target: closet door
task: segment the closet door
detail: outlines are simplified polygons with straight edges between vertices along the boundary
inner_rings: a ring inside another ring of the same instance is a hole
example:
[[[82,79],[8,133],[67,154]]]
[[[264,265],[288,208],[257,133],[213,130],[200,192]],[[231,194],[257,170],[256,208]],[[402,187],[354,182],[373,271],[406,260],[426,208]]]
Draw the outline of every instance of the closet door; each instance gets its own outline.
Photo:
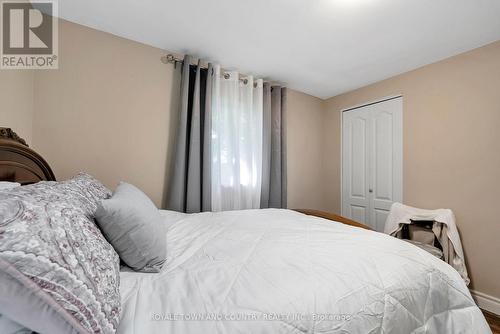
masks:
[[[354,112],[350,111],[343,114],[343,151],[342,164],[343,180],[342,184],[343,192],[343,202],[342,215],[364,224],[371,226],[370,222],[371,212],[369,191],[370,187],[370,169],[371,141],[372,131],[370,110],[360,108]]]
[[[370,226],[375,230],[383,232],[386,219],[393,202],[402,201],[402,97],[386,101],[350,110],[343,113],[342,196],[342,215]]]

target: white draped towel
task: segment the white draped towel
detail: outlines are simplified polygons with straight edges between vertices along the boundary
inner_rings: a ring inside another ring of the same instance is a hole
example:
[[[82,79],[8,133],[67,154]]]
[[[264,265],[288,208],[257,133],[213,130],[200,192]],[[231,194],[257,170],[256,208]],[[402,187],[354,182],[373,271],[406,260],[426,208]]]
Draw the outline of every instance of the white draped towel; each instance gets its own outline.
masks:
[[[394,203],[391,207],[389,215],[386,221],[384,232],[395,237],[401,230],[404,224],[411,224],[413,220],[423,220],[434,221],[432,229],[443,249],[445,261],[458,271],[467,285],[470,283],[467,272],[464,255],[459,233],[456,226],[455,217],[451,209],[426,210],[404,205],[400,203]]]

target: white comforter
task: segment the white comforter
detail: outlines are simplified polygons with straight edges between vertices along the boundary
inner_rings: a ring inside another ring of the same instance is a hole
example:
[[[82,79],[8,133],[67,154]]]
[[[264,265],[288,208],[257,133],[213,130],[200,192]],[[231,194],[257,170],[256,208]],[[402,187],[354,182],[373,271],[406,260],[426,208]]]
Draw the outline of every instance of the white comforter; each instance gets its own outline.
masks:
[[[460,276],[452,267],[411,244],[383,234],[356,228],[287,210],[268,209],[186,215],[169,229],[167,236],[168,261],[161,273],[148,274],[125,271],[121,273],[121,288],[123,311],[118,333],[333,333],[490,333],[489,328]]]

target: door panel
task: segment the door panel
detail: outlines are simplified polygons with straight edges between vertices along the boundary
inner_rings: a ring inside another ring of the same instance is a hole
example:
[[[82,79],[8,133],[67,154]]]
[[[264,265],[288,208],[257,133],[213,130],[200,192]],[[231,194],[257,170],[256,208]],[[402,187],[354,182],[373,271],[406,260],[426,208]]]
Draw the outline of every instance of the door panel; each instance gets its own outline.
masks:
[[[367,166],[366,161],[366,132],[367,128],[365,119],[361,118],[353,118],[350,125],[351,127],[350,136],[351,146],[350,150],[351,154],[351,160],[350,164],[351,170],[351,186],[350,193],[351,197],[356,197],[364,199],[366,198],[366,170]]]
[[[343,151],[342,165],[343,170],[348,171],[343,174],[343,183],[345,186],[342,191],[342,197],[347,199],[343,202],[342,211],[345,217],[350,217],[354,220],[367,224],[369,220],[369,195],[368,190],[369,184],[368,180],[369,176],[368,169],[369,161],[368,150],[369,126],[369,120],[364,113],[352,114],[343,116],[343,126],[345,130],[343,133],[343,142],[346,148]]]
[[[392,115],[386,112],[374,113],[374,152],[374,198],[381,200],[392,200],[392,164],[393,166],[392,159],[393,146]]]
[[[383,231],[388,213],[392,204],[397,201],[402,203],[402,97],[358,108],[343,113],[342,118],[343,143],[342,148],[342,214],[349,218],[366,224],[378,231]]]
[[[367,212],[366,208],[362,206],[350,205],[350,215],[351,219],[364,224],[367,224],[368,221]]]
[[[375,229],[378,231],[382,232],[384,229],[386,220],[389,213],[389,210],[374,209],[375,217]]]

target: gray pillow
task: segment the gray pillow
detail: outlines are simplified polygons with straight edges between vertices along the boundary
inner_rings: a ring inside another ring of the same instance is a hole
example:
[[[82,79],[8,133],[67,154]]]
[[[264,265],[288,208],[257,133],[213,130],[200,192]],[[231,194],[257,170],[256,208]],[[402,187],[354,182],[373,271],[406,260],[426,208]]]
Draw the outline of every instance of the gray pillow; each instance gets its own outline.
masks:
[[[95,217],[103,233],[119,255],[123,262],[136,271],[149,272],[159,272],[166,259],[166,233],[161,215],[151,200],[141,191],[133,185],[121,182],[110,199],[103,200],[97,209]]]

